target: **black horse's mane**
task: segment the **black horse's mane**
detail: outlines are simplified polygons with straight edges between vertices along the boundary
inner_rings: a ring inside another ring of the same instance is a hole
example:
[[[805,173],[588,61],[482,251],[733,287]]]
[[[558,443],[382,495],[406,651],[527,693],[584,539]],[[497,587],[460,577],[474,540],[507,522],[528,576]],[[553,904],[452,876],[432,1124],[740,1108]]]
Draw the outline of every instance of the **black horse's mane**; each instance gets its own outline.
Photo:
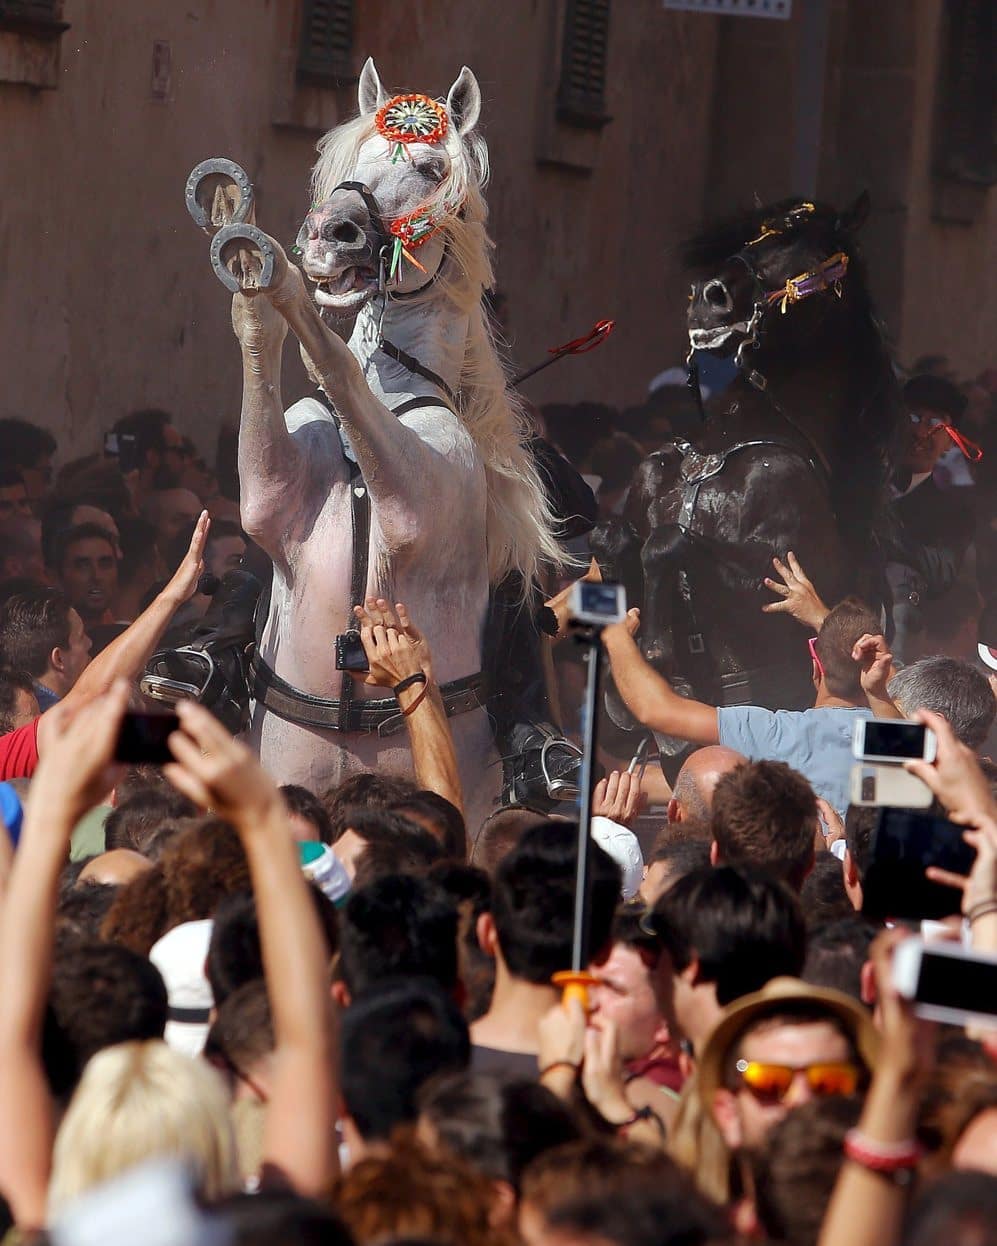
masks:
[[[828,234],[841,234],[841,246],[851,254],[854,243],[850,236],[851,228],[847,214],[841,214],[829,204],[814,203],[812,212],[800,211],[804,201],[798,198],[788,198],[765,205],[755,205],[714,221],[681,243],[684,266],[692,270],[715,267],[738,252],[751,241],[759,237],[764,226],[783,229],[787,233],[795,229],[826,230]]]

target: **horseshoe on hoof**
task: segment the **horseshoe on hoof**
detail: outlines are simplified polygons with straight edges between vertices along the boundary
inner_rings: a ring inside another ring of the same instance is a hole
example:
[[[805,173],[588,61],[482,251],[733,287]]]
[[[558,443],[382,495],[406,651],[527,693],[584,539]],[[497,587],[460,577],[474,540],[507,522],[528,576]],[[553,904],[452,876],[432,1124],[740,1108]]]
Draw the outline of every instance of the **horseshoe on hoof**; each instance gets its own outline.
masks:
[[[273,281],[276,257],[273,244],[264,232],[253,224],[230,224],[220,229],[213,238],[210,250],[211,263],[215,273],[224,286],[233,293],[244,292],[249,293],[268,289]],[[247,252],[260,266],[259,274],[252,274],[243,267],[244,275],[242,281],[228,266],[228,262],[242,254],[244,260]]]
[[[227,225],[245,223],[249,218],[254,204],[254,190],[247,173],[236,163],[226,158],[217,157],[200,162],[189,174],[185,189],[185,200],[188,212],[199,227],[210,234]]]

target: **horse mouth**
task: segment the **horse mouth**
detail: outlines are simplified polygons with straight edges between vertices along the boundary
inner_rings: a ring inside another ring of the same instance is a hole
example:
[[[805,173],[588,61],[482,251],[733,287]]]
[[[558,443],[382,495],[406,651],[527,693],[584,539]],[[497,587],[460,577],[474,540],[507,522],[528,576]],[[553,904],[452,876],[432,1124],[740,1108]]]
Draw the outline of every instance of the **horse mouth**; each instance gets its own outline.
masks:
[[[693,349],[702,350],[717,350],[727,345],[736,334],[744,335],[747,331],[747,322],[740,322],[729,325],[720,325],[710,328],[689,328],[689,341]]]
[[[364,265],[353,265],[332,276],[309,276],[316,284],[314,298],[320,309],[336,314],[355,313],[378,289],[378,274],[372,267]]]

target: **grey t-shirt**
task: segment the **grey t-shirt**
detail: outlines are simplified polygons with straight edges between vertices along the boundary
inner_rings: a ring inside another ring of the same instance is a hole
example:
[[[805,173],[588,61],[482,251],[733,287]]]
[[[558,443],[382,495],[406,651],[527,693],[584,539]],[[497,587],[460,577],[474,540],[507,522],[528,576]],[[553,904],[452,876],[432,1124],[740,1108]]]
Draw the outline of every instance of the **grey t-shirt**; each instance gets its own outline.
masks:
[[[843,817],[849,803],[849,784],[852,761],[852,741],[856,717],[873,717],[869,708],[823,707],[804,711],[770,710],[760,707],[718,707],[719,743],[741,752],[751,760],[781,760],[807,778],[817,795],[825,800]]]

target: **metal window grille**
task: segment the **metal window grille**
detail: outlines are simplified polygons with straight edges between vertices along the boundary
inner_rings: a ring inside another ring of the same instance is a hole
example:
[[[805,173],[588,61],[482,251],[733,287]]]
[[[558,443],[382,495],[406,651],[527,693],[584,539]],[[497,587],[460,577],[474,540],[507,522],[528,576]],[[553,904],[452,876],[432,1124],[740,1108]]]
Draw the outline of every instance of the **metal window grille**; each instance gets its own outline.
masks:
[[[946,0],[947,36],[940,61],[938,126],[936,150],[936,170],[942,177],[961,182],[985,186],[997,184],[997,7],[992,0]]]
[[[597,128],[612,120],[605,112],[605,84],[608,60],[610,13],[610,0],[567,0],[565,13],[560,77],[557,99],[557,115],[559,119],[576,125]]]
[[[357,80],[352,67],[354,8],[353,0],[302,0],[301,38],[297,70],[299,80],[322,86],[341,86]]]

